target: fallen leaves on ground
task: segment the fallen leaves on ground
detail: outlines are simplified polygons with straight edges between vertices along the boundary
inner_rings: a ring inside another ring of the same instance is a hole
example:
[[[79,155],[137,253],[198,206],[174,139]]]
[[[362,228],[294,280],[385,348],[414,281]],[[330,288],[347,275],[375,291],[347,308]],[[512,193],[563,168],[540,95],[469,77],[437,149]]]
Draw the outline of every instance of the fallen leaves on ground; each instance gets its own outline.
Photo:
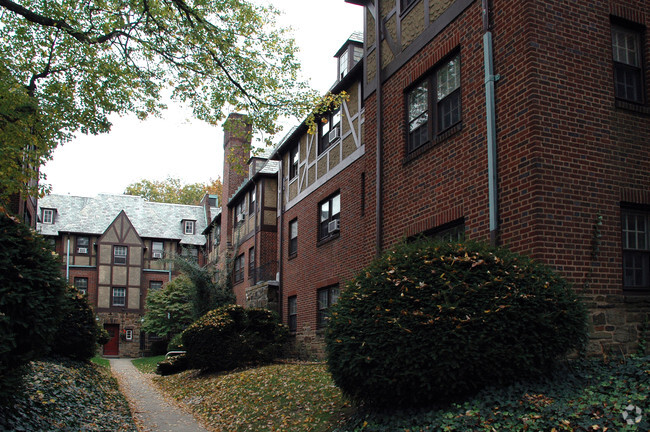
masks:
[[[344,419],[343,415],[349,407],[349,403],[334,384],[325,364],[300,363],[298,364],[279,364],[219,374],[202,375],[195,371],[187,371],[174,376],[158,377],[154,379],[162,388],[205,420],[207,424],[215,430],[242,431],[327,431]]]

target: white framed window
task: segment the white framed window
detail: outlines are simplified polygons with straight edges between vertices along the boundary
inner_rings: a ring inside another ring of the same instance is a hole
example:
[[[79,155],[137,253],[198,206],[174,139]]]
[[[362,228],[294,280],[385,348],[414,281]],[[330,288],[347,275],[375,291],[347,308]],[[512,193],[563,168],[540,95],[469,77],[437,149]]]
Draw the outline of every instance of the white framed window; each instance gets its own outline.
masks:
[[[119,288],[115,287],[113,288],[112,289],[112,298],[111,305],[114,306],[125,306],[126,304],[126,288]]]
[[[128,248],[125,246],[114,246],[113,251],[113,263],[119,265],[126,265],[127,261]]]
[[[74,285],[76,289],[82,293],[82,294],[87,295],[88,285],[88,278],[84,277],[75,277],[74,280]]]
[[[76,243],[77,249],[76,247],[77,254],[88,254],[89,252],[89,237],[85,236],[81,236],[76,238]]]
[[[612,26],[612,46],[614,66],[614,74],[615,94],[618,99],[640,104],[644,102],[644,73],[642,65],[642,32],[632,28],[616,25]]]
[[[155,259],[162,259],[164,255],[164,245],[162,241],[153,241],[152,244],[152,258]]]
[[[340,228],[340,193],[338,192],[331,196],[319,204],[319,221],[318,241],[323,240],[331,237],[338,236]]]
[[[53,224],[54,222],[54,210],[52,209],[43,209],[42,212],[42,223],[45,224]]]
[[[133,339],[133,330],[131,329],[126,329],[125,332],[125,340],[128,341],[132,341]]]
[[[292,257],[297,254],[298,238],[298,219],[296,218],[289,222],[289,256]]]
[[[196,221],[190,220],[185,220],[184,223],[184,234],[189,235],[190,235],[194,234],[195,222]]]
[[[337,303],[339,297],[340,291],[338,284],[318,290],[317,295],[317,327],[322,328],[326,326],[329,318],[329,308],[333,305]]]

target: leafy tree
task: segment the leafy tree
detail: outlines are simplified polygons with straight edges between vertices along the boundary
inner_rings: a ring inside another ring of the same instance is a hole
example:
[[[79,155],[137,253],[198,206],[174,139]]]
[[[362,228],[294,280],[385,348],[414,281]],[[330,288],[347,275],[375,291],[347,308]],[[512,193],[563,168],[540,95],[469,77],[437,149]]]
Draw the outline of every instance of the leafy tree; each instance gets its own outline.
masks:
[[[196,261],[182,257],[177,257],[174,261],[174,265],[191,281],[190,298],[192,306],[192,312],[194,320],[200,318],[207,312],[215,308],[235,303],[235,298],[229,283],[230,278],[225,276],[231,272],[217,270],[217,264],[200,267]]]
[[[147,309],[142,327],[144,331],[161,336],[175,335],[181,332],[193,321],[192,308],[190,301],[190,293],[192,289],[192,283],[187,276],[180,275],[159,290],[149,292],[146,299],[146,305]]]
[[[21,366],[46,353],[51,341],[56,333],[66,281],[62,278],[58,259],[45,240],[22,223],[6,215],[0,207],[0,277],[0,399],[11,385],[16,383],[15,377],[19,375],[18,370]]]
[[[179,178],[167,177],[164,181],[142,179],[138,182],[128,185],[125,190],[124,194],[141,196],[149,201],[193,205],[197,205],[206,193],[214,194],[220,196],[222,185],[219,178],[213,180],[209,183],[196,183],[184,185]]]
[[[50,1],[44,0],[0,0],[0,140],[3,144],[3,157],[0,163],[0,198],[26,191],[28,180],[38,177],[37,168],[50,158],[52,150],[61,143],[68,141],[78,132],[96,134],[108,132],[112,126],[108,116],[115,114],[134,113],[141,118],[159,114],[165,107],[161,100],[162,90],[171,86],[171,98],[189,104],[197,118],[216,124],[223,119],[225,110],[245,113],[254,130],[272,134],[277,132],[276,118],[287,115],[301,116],[312,98],[306,84],[297,78],[298,66],[295,43],[286,31],[275,27],[278,10],[249,0],[107,0],[88,2],[77,0]],[[29,192],[34,193],[39,186],[33,186]]]

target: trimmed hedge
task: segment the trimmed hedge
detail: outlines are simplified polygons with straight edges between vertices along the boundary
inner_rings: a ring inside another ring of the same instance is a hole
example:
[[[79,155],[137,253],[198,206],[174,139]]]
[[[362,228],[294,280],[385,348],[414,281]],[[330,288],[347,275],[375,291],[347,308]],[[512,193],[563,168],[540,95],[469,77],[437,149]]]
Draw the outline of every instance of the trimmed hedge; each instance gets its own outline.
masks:
[[[182,354],[180,355],[174,356],[158,362],[156,369],[156,374],[163,376],[179,373],[188,369],[189,365],[188,359],[186,354]]]
[[[403,244],[386,253],[359,274],[343,291],[337,305],[332,307],[326,339],[330,370],[337,385],[351,398],[377,405],[421,405],[455,398],[491,385],[504,385],[520,378],[536,377],[550,371],[558,360],[571,351],[581,349],[587,338],[586,310],[566,281],[547,267],[504,249],[494,249],[482,244],[439,243],[424,240],[411,244]]]
[[[184,331],[181,336],[191,368],[214,371],[229,370],[249,364],[261,364],[270,362],[279,355],[288,332],[285,327],[279,321],[277,314],[266,309],[245,309],[240,306],[231,305],[218,308],[208,312]]]

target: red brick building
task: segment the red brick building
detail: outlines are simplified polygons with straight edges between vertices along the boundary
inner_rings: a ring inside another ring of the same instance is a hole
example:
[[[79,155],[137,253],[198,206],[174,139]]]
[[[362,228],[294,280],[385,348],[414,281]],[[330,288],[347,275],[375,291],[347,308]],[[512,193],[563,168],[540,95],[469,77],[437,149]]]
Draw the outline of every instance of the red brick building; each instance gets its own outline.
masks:
[[[615,346],[626,352],[634,349],[643,321],[650,318],[650,97],[650,45],[647,32],[650,16],[647,1],[627,0],[557,2],[553,1],[473,0],[347,0],[365,7],[365,61],[364,74],[366,203],[372,214],[364,229],[378,251],[417,233],[445,234],[498,243],[527,254],[556,268],[573,282],[575,289],[586,297],[592,312],[590,352],[601,352]]]

